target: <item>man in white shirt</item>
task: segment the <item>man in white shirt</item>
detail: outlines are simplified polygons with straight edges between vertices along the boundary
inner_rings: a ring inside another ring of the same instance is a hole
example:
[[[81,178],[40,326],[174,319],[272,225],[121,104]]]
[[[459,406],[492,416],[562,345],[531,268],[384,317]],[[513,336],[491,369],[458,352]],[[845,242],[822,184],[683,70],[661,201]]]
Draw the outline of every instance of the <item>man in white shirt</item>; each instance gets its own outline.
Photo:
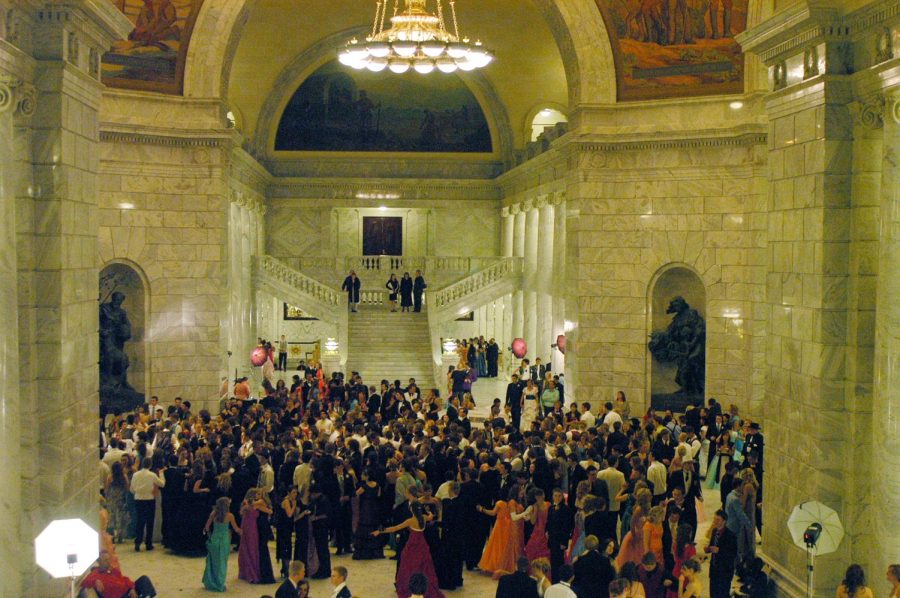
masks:
[[[156,488],[161,488],[165,486],[164,478],[151,471],[152,462],[151,458],[144,458],[141,463],[141,469],[132,476],[130,490],[134,496],[137,515],[135,546],[135,551],[140,551],[140,545],[144,538],[144,534],[146,529],[146,549],[149,551],[155,549],[152,542],[154,525],[156,500]],[[164,473],[164,467],[160,473]]]
[[[584,411],[580,417],[580,421],[585,424],[587,429],[595,427],[596,422],[596,417],[591,411],[591,406],[589,402],[584,402],[582,405]]]
[[[298,489],[298,495],[302,504],[309,505],[309,493],[312,471],[310,463],[312,457],[312,453],[308,451],[301,456],[301,463],[295,469],[293,475],[293,483]]]
[[[550,586],[544,593],[543,598],[578,598],[571,585],[574,575],[572,565],[564,564],[559,569],[559,575],[560,581]]]
[[[608,511],[618,516],[620,506],[620,502],[615,499],[626,482],[623,473],[617,469],[619,456],[615,455],[611,455],[607,460],[608,466],[597,474],[597,478],[606,482],[608,493]]]
[[[659,504],[665,498],[667,491],[667,470],[664,464],[656,459],[652,451],[648,453],[648,459],[650,464],[647,470],[647,479],[651,485],[653,496],[653,505]]]
[[[112,440],[110,443],[110,447],[107,451],[102,460],[106,464],[111,467],[113,463],[120,461],[122,456],[126,455],[126,451],[124,450],[125,444],[123,441]]]
[[[699,439],[696,435],[692,426],[686,425],[683,429],[684,433],[687,434],[686,444],[689,446],[689,455],[692,460],[696,461],[700,458],[698,456],[702,446],[702,445]]]
[[[607,425],[610,430],[614,430],[614,423],[618,421],[619,423],[623,422],[621,416],[613,409],[613,405],[610,401],[605,404],[605,408],[607,412],[604,417],[603,423]]]
[[[271,493],[274,489],[275,481],[275,473],[269,461],[269,453],[267,449],[263,449],[257,456],[261,467],[258,479],[258,487],[267,495]]]
[[[346,581],[348,573],[346,568],[342,566],[337,566],[332,569],[331,582],[335,587],[331,598],[351,598],[352,594],[347,586]]]

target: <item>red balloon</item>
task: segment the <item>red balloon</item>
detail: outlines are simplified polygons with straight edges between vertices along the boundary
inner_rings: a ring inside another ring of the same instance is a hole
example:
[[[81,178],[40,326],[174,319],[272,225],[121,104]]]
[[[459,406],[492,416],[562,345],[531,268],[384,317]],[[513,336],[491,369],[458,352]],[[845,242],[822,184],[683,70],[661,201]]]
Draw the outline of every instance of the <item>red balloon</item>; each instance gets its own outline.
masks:
[[[512,352],[517,358],[521,359],[526,355],[527,351],[527,344],[525,340],[521,338],[517,338],[512,341],[511,349],[512,347]]]
[[[266,349],[262,347],[256,347],[251,354],[251,361],[252,365],[258,367],[263,365],[268,357]]]
[[[566,354],[566,338],[564,334],[559,334],[556,340],[556,344],[557,348],[562,354]]]

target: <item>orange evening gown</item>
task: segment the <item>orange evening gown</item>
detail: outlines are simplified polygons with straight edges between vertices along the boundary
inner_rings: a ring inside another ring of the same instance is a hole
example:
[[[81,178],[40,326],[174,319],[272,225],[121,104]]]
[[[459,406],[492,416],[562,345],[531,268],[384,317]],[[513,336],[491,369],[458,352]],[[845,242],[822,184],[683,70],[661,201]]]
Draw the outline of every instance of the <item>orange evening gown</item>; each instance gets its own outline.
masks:
[[[661,524],[654,524],[650,521],[646,520],[643,527],[644,537],[645,542],[649,539],[649,549],[657,556],[657,562],[663,562],[663,528]]]
[[[495,506],[496,512],[496,522],[491,533],[478,566],[483,571],[491,573],[500,570],[508,572],[516,571],[516,561],[519,555],[518,550],[518,543],[510,515],[509,505],[503,501],[498,501]]]

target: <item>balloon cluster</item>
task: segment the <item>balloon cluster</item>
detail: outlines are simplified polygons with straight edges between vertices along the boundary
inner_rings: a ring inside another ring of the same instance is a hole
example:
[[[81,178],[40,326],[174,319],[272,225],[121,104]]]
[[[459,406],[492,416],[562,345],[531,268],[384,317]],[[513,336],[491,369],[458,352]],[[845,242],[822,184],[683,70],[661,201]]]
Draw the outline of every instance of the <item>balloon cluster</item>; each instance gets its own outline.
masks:
[[[265,362],[268,357],[268,354],[265,348],[261,347],[256,347],[252,352],[250,358],[252,365],[258,367],[262,366]]]

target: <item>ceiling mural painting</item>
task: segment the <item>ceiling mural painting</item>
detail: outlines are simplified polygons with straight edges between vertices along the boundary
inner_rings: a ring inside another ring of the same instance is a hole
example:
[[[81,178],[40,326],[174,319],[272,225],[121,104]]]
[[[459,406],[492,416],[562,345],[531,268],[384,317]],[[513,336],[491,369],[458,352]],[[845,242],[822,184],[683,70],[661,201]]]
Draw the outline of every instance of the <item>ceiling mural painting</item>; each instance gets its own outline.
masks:
[[[616,61],[618,96],[619,101],[654,99],[669,97],[737,93],[743,92],[743,55],[734,37],[746,29],[748,0],[595,0],[605,18]]]
[[[435,72],[425,75],[411,71],[404,74],[392,74],[388,77],[365,70],[354,70],[333,61],[321,67],[302,83],[286,106],[278,127],[275,143],[275,151],[427,152],[491,153],[493,149],[488,121],[475,97],[458,75]]]
[[[133,22],[134,28],[127,39],[114,42],[112,49],[103,56],[102,71],[103,81],[107,86],[174,94],[182,94],[184,69],[188,46],[195,21],[200,10],[203,0],[109,0]]]

